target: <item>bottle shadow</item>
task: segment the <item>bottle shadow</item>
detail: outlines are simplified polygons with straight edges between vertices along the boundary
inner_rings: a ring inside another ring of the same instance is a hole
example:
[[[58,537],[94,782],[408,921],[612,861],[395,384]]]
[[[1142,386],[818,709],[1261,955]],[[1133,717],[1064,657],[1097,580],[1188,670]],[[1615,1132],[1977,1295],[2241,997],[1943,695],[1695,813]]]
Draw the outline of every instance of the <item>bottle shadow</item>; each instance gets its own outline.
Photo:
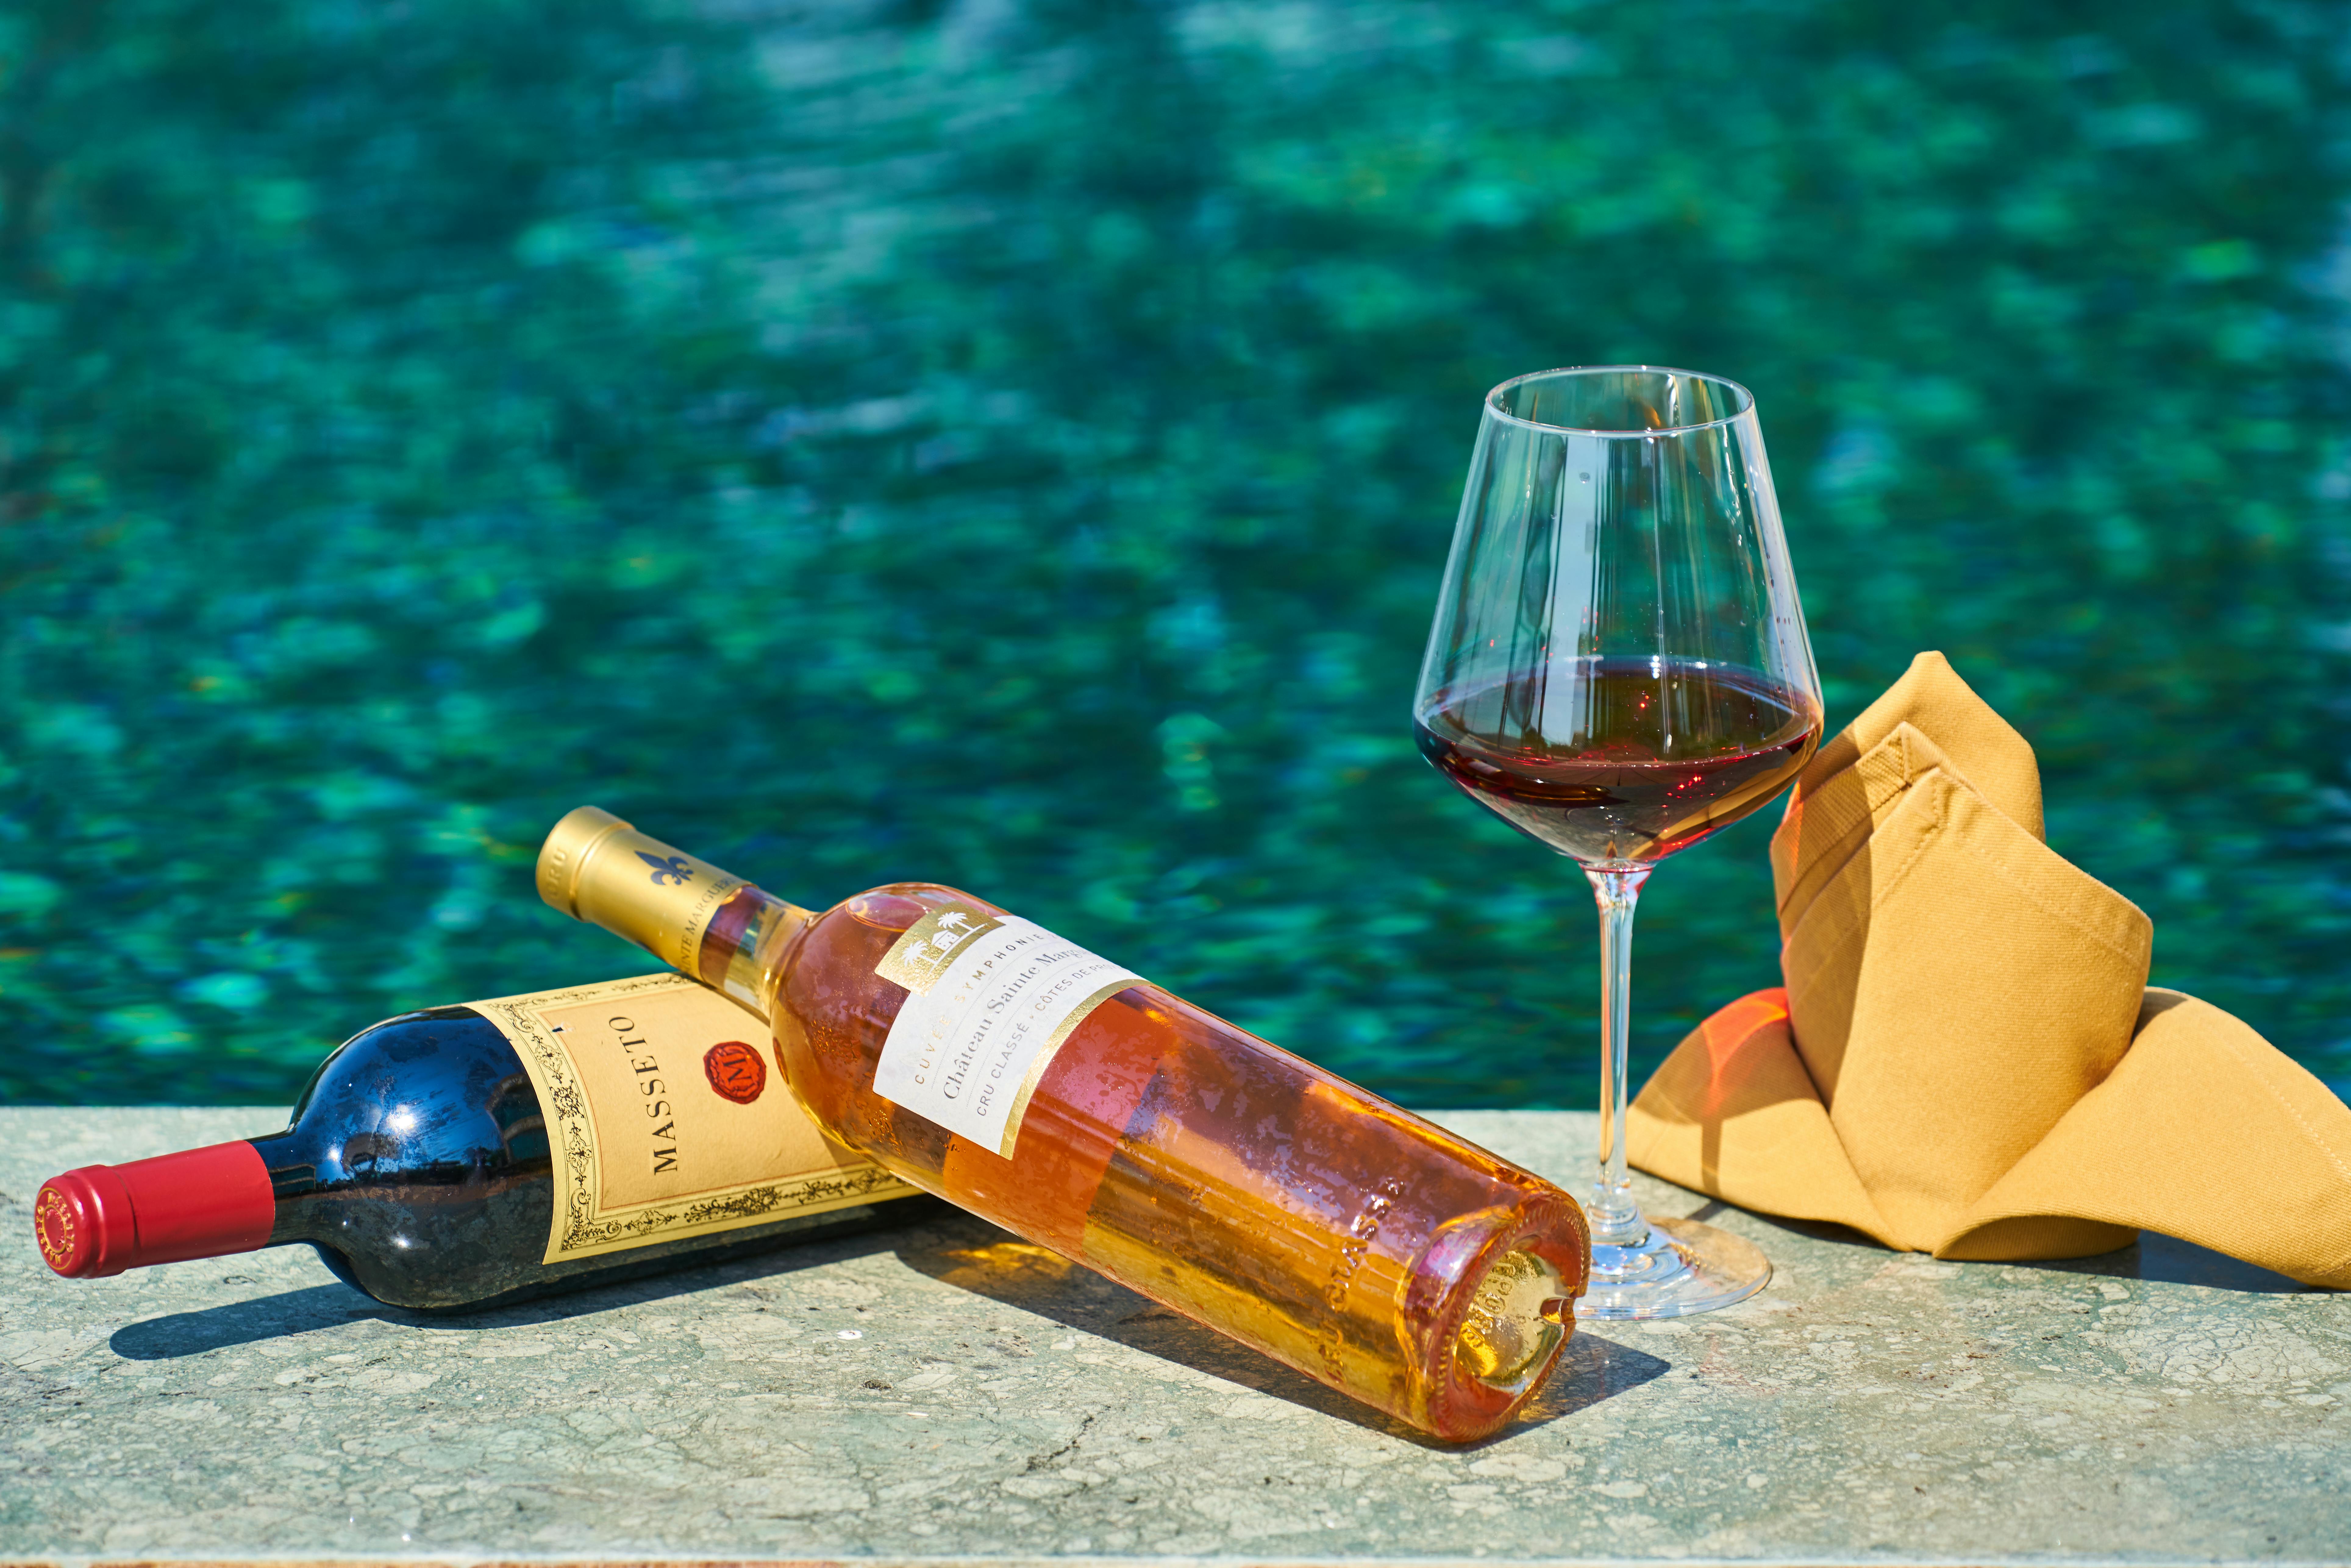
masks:
[[[1615,1343],[1578,1328],[1547,1384],[1500,1432],[1473,1444],[1451,1443],[1417,1430],[1054,1252],[977,1220],[956,1217],[901,1235],[896,1256],[909,1268],[956,1287],[1168,1364],[1175,1381],[1213,1380],[1440,1452],[1471,1452],[1533,1427],[1566,1417],[1666,1374],[1671,1364],[1651,1354]]]
[[[1653,1354],[1606,1339],[1579,1325],[1549,1382],[1521,1410],[1515,1423],[1502,1437],[1522,1426],[1541,1425],[1573,1415],[1670,1373],[1673,1364]]]
[[[977,1218],[942,1210],[935,1218],[586,1288],[534,1300],[459,1312],[425,1312],[388,1306],[337,1281],[137,1321],[117,1329],[108,1342],[116,1354],[129,1361],[169,1361],[373,1320],[404,1326],[467,1331],[557,1323],[631,1306],[770,1280],[843,1260],[892,1254],[914,1272],[1167,1364],[1171,1381],[1221,1383],[1438,1451],[1471,1451],[1584,1410],[1666,1374],[1671,1364],[1578,1328],[1547,1384],[1501,1432],[1473,1445],[1448,1443],[1416,1430],[1089,1270]]]
[[[360,1319],[381,1318],[402,1322],[425,1322],[426,1314],[394,1312],[371,1301],[362,1293],[338,1281],[193,1311],[169,1313],[124,1324],[110,1336],[109,1346],[118,1356],[133,1361],[171,1360],[258,1342],[290,1337]]]
[[[267,1296],[141,1320],[116,1329],[108,1343],[116,1354],[133,1361],[172,1360],[370,1320],[414,1327],[469,1331],[549,1324],[738,1284],[754,1283],[830,1263],[888,1252],[898,1241],[896,1231],[868,1231],[756,1252],[475,1309],[425,1312],[389,1306],[342,1282],[323,1283]]]

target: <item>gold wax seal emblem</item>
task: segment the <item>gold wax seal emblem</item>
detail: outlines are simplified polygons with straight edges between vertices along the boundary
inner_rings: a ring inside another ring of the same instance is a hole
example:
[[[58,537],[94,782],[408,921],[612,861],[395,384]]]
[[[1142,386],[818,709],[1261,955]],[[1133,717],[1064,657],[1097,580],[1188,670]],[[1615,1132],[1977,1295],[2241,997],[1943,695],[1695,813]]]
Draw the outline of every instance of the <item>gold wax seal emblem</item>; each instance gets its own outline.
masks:
[[[71,1260],[76,1250],[77,1228],[73,1208],[54,1187],[45,1186],[39,1194],[35,1220],[37,1236],[46,1261],[54,1269],[62,1271]]]

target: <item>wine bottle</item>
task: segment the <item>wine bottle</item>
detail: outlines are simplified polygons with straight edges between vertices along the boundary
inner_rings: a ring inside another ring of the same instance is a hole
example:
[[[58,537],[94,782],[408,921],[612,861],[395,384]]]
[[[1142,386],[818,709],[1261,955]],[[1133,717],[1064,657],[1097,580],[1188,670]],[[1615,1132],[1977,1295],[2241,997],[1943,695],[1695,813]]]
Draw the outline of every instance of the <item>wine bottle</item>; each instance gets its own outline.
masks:
[[[482,1307],[872,1223],[891,1200],[916,1198],[915,1190],[825,1137],[767,1071],[767,1052],[744,1040],[743,1014],[695,983],[666,974],[410,1012],[364,1030],[330,1053],[311,1079],[283,1133],[116,1165],[85,1166],[51,1178],[35,1198],[35,1232],[45,1260],[60,1275],[89,1279],[154,1264],[305,1242],[344,1281],[392,1306],[427,1310]]]
[[[784,902],[590,807],[559,821],[538,858],[538,890],[554,907],[625,936],[770,1022],[782,1074],[821,1128],[893,1174],[1428,1432],[1464,1441],[1498,1428],[1550,1373],[1570,1333],[1590,1253],[1581,1209],[1559,1188],[981,899],[935,883],[896,883],[858,894],[819,915]]]

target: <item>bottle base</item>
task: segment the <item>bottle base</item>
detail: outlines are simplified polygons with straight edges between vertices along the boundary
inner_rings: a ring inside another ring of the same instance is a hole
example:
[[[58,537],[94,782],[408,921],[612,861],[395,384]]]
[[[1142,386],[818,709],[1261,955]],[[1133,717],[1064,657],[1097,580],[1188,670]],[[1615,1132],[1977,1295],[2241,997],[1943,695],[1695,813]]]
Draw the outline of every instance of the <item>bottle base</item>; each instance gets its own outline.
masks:
[[[1584,1320],[1676,1318],[1728,1306],[1758,1292],[1771,1279],[1771,1266],[1760,1249],[1741,1238],[1692,1219],[1648,1218],[1649,1235],[1637,1246],[1593,1245],[1590,1286],[1576,1303],[1576,1317]]]

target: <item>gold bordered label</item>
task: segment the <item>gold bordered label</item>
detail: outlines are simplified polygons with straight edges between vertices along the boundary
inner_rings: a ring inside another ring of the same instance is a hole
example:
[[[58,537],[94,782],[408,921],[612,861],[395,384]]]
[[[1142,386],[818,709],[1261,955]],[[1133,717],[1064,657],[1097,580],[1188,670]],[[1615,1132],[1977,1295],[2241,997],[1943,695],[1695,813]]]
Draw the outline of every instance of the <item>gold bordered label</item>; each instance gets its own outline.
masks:
[[[1023,919],[956,904],[930,913],[900,937],[874,971],[912,993],[893,1022],[877,1066],[874,1089],[891,1102],[1008,1159],[1030,1098],[1061,1046],[1095,1007],[1143,977]]]
[[[760,1021],[713,992],[677,975],[660,975],[472,1003],[512,1041],[539,1099],[553,1154],[556,1203],[544,1262],[550,1263],[718,1232],[907,1195],[915,1190],[824,1136],[769,1067]]]

